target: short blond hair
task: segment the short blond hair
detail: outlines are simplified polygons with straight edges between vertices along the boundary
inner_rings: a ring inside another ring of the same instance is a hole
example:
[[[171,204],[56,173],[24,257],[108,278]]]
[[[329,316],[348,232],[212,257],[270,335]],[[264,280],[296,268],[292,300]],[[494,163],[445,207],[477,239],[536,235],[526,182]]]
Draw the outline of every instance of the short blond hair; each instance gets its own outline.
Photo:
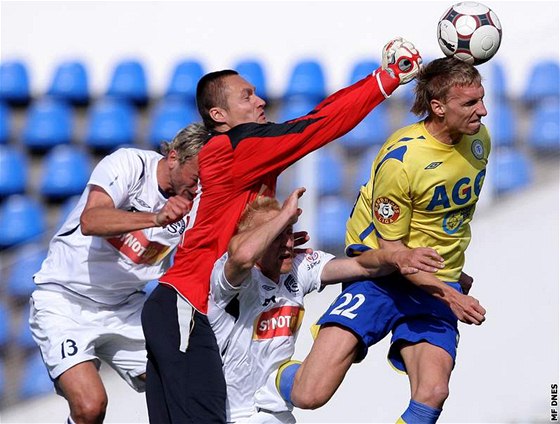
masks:
[[[175,150],[177,154],[178,163],[182,164],[199,153],[203,145],[207,142],[210,137],[210,133],[202,123],[192,123],[178,132],[171,142],[162,142],[160,148],[161,153],[165,156],[167,156],[171,150]]]
[[[257,214],[263,213],[271,211],[281,211],[281,206],[277,199],[271,197],[263,196],[258,196],[252,203],[248,204],[241,216],[237,226],[237,232],[239,233],[247,230],[252,228],[254,224],[254,219]]]

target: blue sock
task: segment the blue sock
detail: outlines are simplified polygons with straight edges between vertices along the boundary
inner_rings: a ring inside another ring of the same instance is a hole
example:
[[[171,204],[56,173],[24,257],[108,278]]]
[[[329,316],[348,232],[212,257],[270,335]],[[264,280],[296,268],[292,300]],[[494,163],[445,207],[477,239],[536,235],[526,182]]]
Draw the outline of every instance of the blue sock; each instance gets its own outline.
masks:
[[[400,420],[405,423],[410,424],[435,424],[441,413],[442,409],[436,409],[424,404],[418,402],[411,399],[408,407],[402,415],[401,414]]]
[[[301,365],[301,362],[297,361],[288,361],[280,366],[278,370],[278,374],[276,378],[276,386],[280,394],[284,400],[290,404],[292,404],[291,399],[291,392],[294,382],[295,376],[297,371]]]

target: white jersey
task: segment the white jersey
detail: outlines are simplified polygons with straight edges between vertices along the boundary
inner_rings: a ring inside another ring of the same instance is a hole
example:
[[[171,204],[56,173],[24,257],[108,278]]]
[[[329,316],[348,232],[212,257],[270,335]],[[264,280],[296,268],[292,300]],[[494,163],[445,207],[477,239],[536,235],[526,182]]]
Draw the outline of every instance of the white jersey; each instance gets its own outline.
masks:
[[[225,278],[224,265],[229,255],[225,254],[215,263],[211,278],[208,317],[214,331],[222,357],[224,373],[227,385],[227,421],[234,422],[249,417],[260,408],[274,412],[289,411],[293,408],[283,400],[272,385],[266,383],[268,378],[284,362],[290,359],[294,352],[297,335],[303,319],[304,311],[303,299],[305,295],[321,287],[320,277],[324,267],[334,256],[320,251],[316,251],[311,254],[299,254],[294,259],[292,271],[281,276],[278,284],[268,279],[256,266],[239,287],[232,287]]]
[[[158,152],[127,148],[122,148],[102,159],[94,169],[87,186],[78,203],[50,243],[48,255],[34,279],[36,284],[53,283],[100,303],[115,305],[125,301],[133,293],[143,289],[147,282],[158,279],[171,263],[171,254],[179,242],[186,226],[186,218],[163,228],[157,227],[134,231],[122,235],[110,237],[86,236],[81,233],[80,217],[86,203],[91,186],[95,185],[104,189],[112,199],[116,208],[128,211],[157,212],[163,207],[167,200],[159,190],[157,179],[157,164],[162,157]]]

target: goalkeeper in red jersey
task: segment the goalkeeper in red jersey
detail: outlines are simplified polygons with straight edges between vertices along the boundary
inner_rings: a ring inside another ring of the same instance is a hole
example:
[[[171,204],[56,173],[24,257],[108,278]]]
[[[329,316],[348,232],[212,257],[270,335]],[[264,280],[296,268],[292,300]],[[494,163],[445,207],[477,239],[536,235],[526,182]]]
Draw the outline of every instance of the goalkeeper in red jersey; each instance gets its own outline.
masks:
[[[329,96],[307,115],[280,124],[268,123],[264,110],[265,102],[257,95],[253,86],[234,71],[228,70],[207,74],[199,81],[197,89],[197,104],[204,123],[213,135],[199,153],[201,194],[196,198],[190,221],[172,267],[162,278],[144,307],[142,319],[148,354],[147,381],[147,399],[150,421],[160,423],[225,422],[225,406],[226,392],[221,360],[215,337],[206,317],[210,276],[214,263],[226,250],[239,218],[247,205],[260,195],[274,196],[278,174],[307,154],[342,136],[356,126],[370,111],[384,100],[400,85],[412,80],[420,68],[421,56],[411,43],[398,37],[383,48],[384,65],[360,81]]]

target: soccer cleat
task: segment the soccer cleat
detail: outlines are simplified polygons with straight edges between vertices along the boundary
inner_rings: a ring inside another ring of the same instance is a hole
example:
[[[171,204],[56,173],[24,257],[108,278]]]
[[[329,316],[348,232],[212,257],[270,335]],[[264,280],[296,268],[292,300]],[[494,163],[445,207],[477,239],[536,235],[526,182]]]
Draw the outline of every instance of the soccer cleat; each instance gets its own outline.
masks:
[[[422,59],[419,52],[412,43],[398,36],[383,47],[382,68],[394,78],[398,78],[401,84],[406,84],[415,78],[419,71],[422,63]]]

